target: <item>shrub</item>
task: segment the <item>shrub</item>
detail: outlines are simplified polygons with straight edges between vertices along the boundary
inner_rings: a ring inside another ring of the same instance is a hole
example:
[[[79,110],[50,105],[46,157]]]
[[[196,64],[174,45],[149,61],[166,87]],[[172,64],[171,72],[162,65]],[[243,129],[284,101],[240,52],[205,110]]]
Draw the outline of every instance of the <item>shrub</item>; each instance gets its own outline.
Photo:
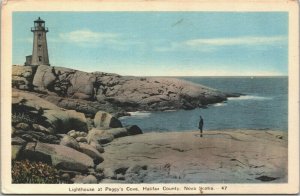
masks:
[[[12,116],[12,124],[14,125],[22,122],[23,123],[31,124],[36,123],[37,120],[29,116],[28,114],[24,113],[13,113]]]
[[[12,164],[12,183],[18,183],[39,184],[47,184],[62,183],[58,174],[58,172],[54,167],[44,163],[40,162],[31,162],[27,160],[23,160],[21,161],[13,161]]]

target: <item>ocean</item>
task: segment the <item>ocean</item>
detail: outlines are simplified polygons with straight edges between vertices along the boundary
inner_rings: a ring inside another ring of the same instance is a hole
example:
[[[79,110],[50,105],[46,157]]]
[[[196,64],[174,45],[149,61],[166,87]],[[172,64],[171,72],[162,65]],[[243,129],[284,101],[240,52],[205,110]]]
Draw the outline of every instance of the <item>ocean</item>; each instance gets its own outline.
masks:
[[[204,118],[204,130],[229,129],[246,129],[279,130],[288,131],[288,77],[178,77],[182,79],[217,89],[224,92],[233,92],[245,94],[246,95],[236,98],[229,98],[226,102],[209,105],[206,109],[200,108],[192,110],[183,110],[156,112],[132,112],[130,116],[119,118],[124,125],[131,125],[136,124],[145,132],[154,132],[198,130],[199,115]]]

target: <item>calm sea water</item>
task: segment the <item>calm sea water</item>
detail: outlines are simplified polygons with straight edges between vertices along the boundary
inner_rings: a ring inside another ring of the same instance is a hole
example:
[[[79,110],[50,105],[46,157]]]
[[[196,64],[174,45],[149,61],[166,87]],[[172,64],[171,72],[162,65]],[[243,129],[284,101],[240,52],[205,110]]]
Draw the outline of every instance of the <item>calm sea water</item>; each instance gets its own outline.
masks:
[[[235,92],[247,94],[238,98],[229,98],[227,102],[211,105],[206,109],[183,110],[158,112],[133,112],[131,117],[122,117],[121,120],[124,125],[135,124],[139,126],[144,132],[157,131],[163,132],[170,131],[197,130],[200,115],[202,115],[204,122],[204,130],[240,128],[243,129],[265,129],[288,130],[288,77],[207,77],[180,77],[182,79],[208,86],[226,92]]]

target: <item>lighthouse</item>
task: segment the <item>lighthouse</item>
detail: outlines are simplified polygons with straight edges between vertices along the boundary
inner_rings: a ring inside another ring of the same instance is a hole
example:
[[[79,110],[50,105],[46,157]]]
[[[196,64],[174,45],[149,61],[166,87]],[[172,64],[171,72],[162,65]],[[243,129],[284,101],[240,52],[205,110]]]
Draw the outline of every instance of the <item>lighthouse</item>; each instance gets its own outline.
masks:
[[[49,67],[49,60],[47,44],[46,33],[48,32],[48,28],[46,27],[45,26],[45,21],[43,20],[39,17],[38,19],[34,21],[34,27],[31,28],[31,32],[33,32],[33,46],[32,55],[26,56],[26,60],[25,65],[48,65]]]

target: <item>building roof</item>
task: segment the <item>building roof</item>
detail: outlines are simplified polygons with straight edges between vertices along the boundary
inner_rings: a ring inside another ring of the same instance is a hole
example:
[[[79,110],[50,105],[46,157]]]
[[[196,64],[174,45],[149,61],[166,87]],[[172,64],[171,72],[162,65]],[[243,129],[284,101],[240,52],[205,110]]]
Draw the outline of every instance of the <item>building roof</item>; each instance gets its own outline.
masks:
[[[42,23],[46,22],[39,17],[38,19],[33,22]]]

